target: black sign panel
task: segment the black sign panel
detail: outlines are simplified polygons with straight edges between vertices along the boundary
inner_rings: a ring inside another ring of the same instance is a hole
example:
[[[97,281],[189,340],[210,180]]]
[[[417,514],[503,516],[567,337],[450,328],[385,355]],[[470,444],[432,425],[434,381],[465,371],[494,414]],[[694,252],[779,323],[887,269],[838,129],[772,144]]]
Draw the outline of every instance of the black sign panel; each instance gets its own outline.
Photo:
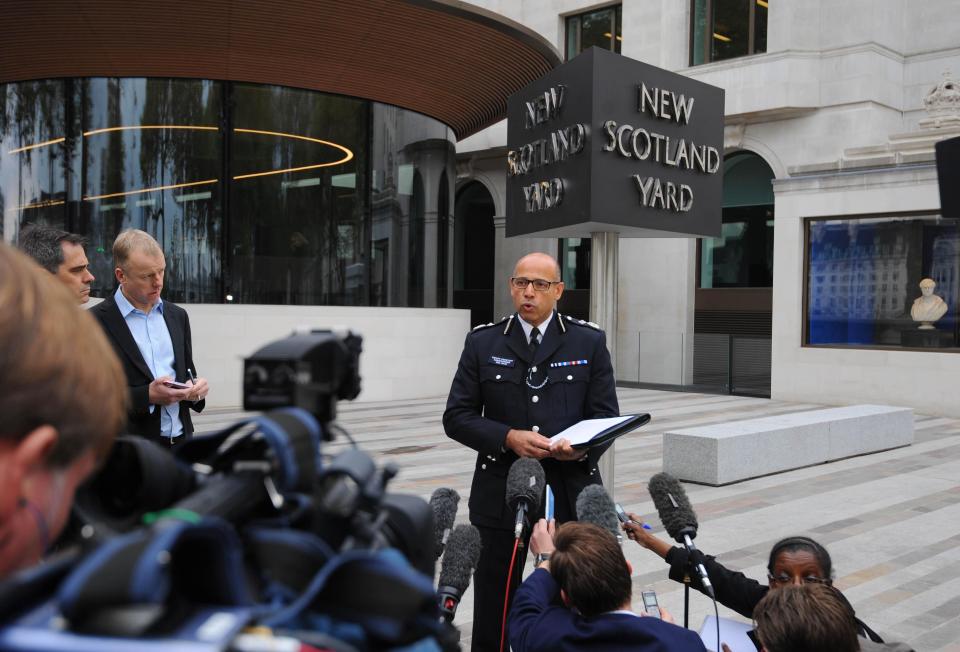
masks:
[[[724,90],[594,47],[511,96],[508,101],[508,159],[506,236],[535,234],[559,237],[589,237],[591,232],[618,232],[623,237],[719,236],[721,221]]]
[[[941,202],[941,216],[946,217],[960,217],[960,137],[957,137],[938,142],[935,146],[939,191]]]

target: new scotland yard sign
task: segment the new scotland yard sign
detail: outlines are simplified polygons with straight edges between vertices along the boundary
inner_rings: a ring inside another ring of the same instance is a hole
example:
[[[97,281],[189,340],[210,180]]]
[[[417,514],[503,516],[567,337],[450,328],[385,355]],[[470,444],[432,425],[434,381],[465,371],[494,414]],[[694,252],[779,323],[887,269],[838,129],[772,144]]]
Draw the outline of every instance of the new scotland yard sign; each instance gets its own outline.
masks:
[[[719,236],[721,221],[724,90],[597,48],[592,48],[511,96],[508,101],[507,203],[506,236],[534,234],[561,237],[589,237],[591,232],[618,232],[623,237]]]

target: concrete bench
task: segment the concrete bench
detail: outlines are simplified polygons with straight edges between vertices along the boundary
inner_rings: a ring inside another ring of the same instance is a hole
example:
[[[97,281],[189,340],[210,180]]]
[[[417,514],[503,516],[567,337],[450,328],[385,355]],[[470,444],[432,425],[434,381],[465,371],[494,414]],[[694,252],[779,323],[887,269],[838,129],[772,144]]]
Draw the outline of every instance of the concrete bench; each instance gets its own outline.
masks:
[[[844,458],[910,445],[914,440],[913,410],[909,408],[875,405],[856,405],[809,411],[681,429],[663,434],[663,470],[682,480],[717,486]]]

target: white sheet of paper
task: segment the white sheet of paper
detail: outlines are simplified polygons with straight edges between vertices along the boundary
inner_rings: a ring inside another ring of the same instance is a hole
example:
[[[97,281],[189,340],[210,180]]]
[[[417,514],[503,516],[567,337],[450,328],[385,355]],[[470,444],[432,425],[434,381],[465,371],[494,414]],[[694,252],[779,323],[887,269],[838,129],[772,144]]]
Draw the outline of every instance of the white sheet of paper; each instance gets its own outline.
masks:
[[[571,445],[586,443],[599,433],[619,424],[624,422],[633,417],[633,415],[627,415],[625,416],[583,420],[571,426],[550,438],[551,444],[562,438],[567,439]]]
[[[751,624],[720,617],[720,634],[721,642],[726,644],[732,652],[756,652],[756,647],[747,635],[747,632],[754,628]],[[719,652],[720,648],[716,641],[717,634],[715,621],[716,617],[708,614],[705,618],[699,633],[705,647],[712,652]]]

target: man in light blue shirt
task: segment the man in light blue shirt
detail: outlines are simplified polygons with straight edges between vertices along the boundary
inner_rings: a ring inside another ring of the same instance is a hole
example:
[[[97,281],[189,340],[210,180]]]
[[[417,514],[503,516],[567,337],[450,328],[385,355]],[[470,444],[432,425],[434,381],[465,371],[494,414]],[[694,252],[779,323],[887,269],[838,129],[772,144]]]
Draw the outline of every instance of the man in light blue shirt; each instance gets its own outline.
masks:
[[[202,411],[209,388],[207,381],[197,376],[192,356],[192,345],[189,318],[182,308],[161,299],[165,269],[164,255],[157,242],[148,234],[139,230],[126,230],[117,237],[113,249],[116,277],[120,285],[115,293],[90,310],[100,322],[123,362],[131,397],[126,431],[173,444],[184,440],[194,432],[189,410]]]

